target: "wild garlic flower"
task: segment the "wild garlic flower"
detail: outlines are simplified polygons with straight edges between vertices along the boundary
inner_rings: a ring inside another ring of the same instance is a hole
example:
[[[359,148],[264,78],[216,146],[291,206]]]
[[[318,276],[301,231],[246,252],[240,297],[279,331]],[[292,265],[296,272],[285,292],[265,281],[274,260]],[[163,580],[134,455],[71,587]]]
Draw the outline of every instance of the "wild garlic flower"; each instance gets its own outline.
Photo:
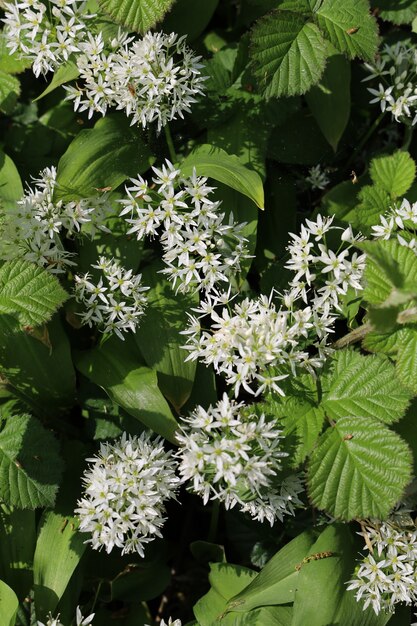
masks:
[[[363,610],[371,606],[377,615],[382,611],[394,611],[396,604],[402,602],[408,605],[416,603],[417,599],[417,533],[415,529],[400,527],[391,521],[380,523],[374,523],[367,525],[363,535],[367,538],[365,548],[368,552],[355,572],[354,578],[348,582],[347,590],[356,590],[355,596],[357,601],[363,601]]]
[[[403,122],[412,117],[412,124],[416,124],[417,118],[417,54],[415,49],[401,42],[394,45],[385,45],[381,52],[378,60],[374,64],[366,63],[364,65],[369,74],[363,81],[378,80],[378,89],[368,88],[369,93],[373,96],[369,103],[379,103],[382,112],[386,111],[391,113],[396,122]]]
[[[54,200],[54,191],[57,185],[56,176],[56,169],[53,167],[44,169],[34,181],[35,185],[33,189],[29,187],[22,199],[17,202],[15,209],[0,210],[0,258],[7,260],[15,258],[22,258],[41,266],[54,273],[64,272],[66,266],[76,265],[72,260],[73,255],[64,249],[63,238],[78,236],[84,224],[89,223],[90,236],[94,236],[97,229],[106,230],[104,223],[111,208],[105,195],[100,197],[81,199],[67,202]]]
[[[182,623],[180,619],[175,619],[174,622],[170,616],[168,622],[165,622],[163,618],[162,621],[161,619],[160,626],[182,626]],[[144,625],[147,626],[149,625]]]
[[[71,54],[80,52],[80,43],[84,38],[88,29],[87,22],[95,15],[89,15],[86,10],[87,3],[83,0],[52,0],[47,4],[38,0],[23,0],[5,3],[4,31],[6,38],[6,45],[12,53],[17,51],[21,56],[32,61],[33,73],[37,76],[56,70],[59,66],[68,60]]]
[[[107,50],[101,35],[94,36],[90,35],[80,46],[82,52],[76,59],[81,78],[84,82],[84,87],[66,87],[68,99],[73,100],[75,110],[87,111],[90,118],[95,111],[105,116],[108,108],[122,109],[131,120],[131,125],[140,124],[144,128],[152,122],[156,122],[158,131],[170,121],[190,111],[197,95],[203,93],[203,83],[205,78],[201,76],[201,57],[195,55],[187,46],[184,37],[179,37],[174,33],[169,34],[148,32],[142,39],[136,41],[122,34],[112,42]]]
[[[95,614],[93,613],[86,617],[83,616],[79,607],[77,605],[76,612],[76,626],[89,626],[94,618]],[[52,617],[51,613],[49,613],[49,617],[45,625],[43,622],[37,621],[37,626],[64,626],[59,620],[59,615],[55,618]]]
[[[124,340],[123,333],[130,331],[135,332],[140,323],[140,318],[144,315],[147,300],[144,294],[150,288],[142,285],[142,274],[134,274],[131,269],[125,270],[116,259],[108,259],[102,256],[97,264],[91,267],[101,271],[102,275],[95,283],[89,272],[82,276],[75,275],[75,297],[77,301],[84,304],[86,311],[80,314],[82,324],[97,325],[102,333],[107,334],[115,333],[120,339]]]
[[[301,482],[293,477],[289,480],[280,479],[281,461],[287,454],[280,448],[280,440],[283,439],[282,431],[276,428],[275,422],[267,420],[265,416],[250,413],[250,409],[243,410],[243,403],[236,403],[224,394],[220,401],[206,410],[199,405],[189,418],[181,418],[181,432],[177,434],[179,449],[175,456],[180,459],[179,470],[183,483],[189,484],[187,488],[201,496],[206,505],[208,501],[217,499],[225,504],[226,510],[237,505],[257,520],[267,519],[271,525],[286,514],[293,514],[295,504],[299,503],[297,495],[302,489]]]
[[[309,169],[309,173],[305,180],[309,183],[312,189],[324,190],[328,185],[330,181],[325,171],[322,170],[320,165],[316,165]]]
[[[227,302],[227,296],[213,294],[209,295],[199,308],[193,310],[197,315],[189,314],[189,328],[182,333],[188,335],[187,344],[183,347],[190,352],[186,360],[201,360],[207,365],[212,365],[217,373],[225,376],[226,383],[232,386],[237,397],[241,388],[256,396],[262,393],[273,392],[284,396],[280,382],[291,374],[295,375],[301,369],[312,371],[321,366],[326,353],[321,351],[321,347],[325,345],[328,334],[333,331],[334,316],[331,315],[329,306],[318,313],[310,305],[299,309],[276,305],[273,299],[275,295],[273,291],[269,297],[262,295],[255,299],[246,298],[231,307]],[[306,348],[314,344],[318,349],[318,355],[311,356]]]
[[[301,227],[301,233],[297,235],[290,233],[291,241],[287,248],[291,259],[285,266],[296,274],[289,284],[291,289],[286,296],[292,299],[299,297],[306,303],[310,304],[317,313],[329,305],[330,309],[340,310],[341,299],[346,295],[349,287],[358,291],[362,289],[361,281],[365,265],[366,255],[351,251],[352,245],[357,238],[353,237],[351,228],[346,229],[341,235],[337,251],[332,250],[327,243],[325,235],[331,231],[335,233],[341,230],[337,227],[331,225],[335,216],[327,218],[318,215],[315,221],[307,219]]]
[[[99,454],[86,460],[91,464],[83,476],[84,493],[75,512],[79,520],[79,531],[91,534],[91,538],[87,540],[95,550],[104,548],[108,554],[116,547],[122,549],[122,555],[136,552],[143,557],[145,545],[156,537],[161,537],[161,530],[165,521],[165,501],[174,498],[180,480],[175,474],[177,463],[170,452],[165,452],[160,438],[152,440],[148,434],[143,433],[139,436],[127,436],[125,432],[120,439],[112,443],[101,443]]]
[[[379,239],[388,240],[395,237],[400,245],[410,248],[417,254],[416,228],[417,224],[417,202],[411,204],[405,197],[399,206],[395,205],[384,215],[380,215],[380,224],[372,226],[372,234],[374,238]]]
[[[182,177],[181,172],[168,161],[160,169],[153,167],[154,177],[152,186],[139,176],[135,179],[130,179],[131,185],[126,187],[127,199],[120,201],[124,207],[120,213],[131,226],[127,234],[135,234],[138,240],[148,237],[158,236],[163,250],[162,258],[167,267],[162,271],[173,283],[173,287],[182,292],[201,290],[208,292],[219,282],[228,282],[233,275],[239,273],[241,259],[249,257],[242,231],[245,225],[234,222],[232,214],[226,223],[224,212],[220,211],[220,203],[208,198],[215,189],[206,185],[207,179],[196,175],[195,170],[191,177]]]

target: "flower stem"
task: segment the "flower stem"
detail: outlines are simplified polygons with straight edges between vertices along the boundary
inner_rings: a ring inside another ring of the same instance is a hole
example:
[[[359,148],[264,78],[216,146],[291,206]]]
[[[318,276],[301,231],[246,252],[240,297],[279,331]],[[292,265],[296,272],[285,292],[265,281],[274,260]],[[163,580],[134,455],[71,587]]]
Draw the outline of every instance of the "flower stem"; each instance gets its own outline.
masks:
[[[412,140],[413,135],[414,127],[410,125],[406,125],[405,128],[404,134],[403,143],[400,149],[402,151],[408,151],[409,148]]]
[[[171,160],[173,164],[177,162],[177,157],[173,141],[171,132],[168,124],[164,125],[164,130],[167,144]]]

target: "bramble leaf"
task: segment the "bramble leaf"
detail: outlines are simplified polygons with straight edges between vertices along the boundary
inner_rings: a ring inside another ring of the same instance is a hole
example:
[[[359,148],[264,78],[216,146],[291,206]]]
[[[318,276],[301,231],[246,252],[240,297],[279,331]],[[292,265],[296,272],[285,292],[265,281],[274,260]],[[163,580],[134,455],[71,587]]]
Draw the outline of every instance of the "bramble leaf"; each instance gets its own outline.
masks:
[[[99,0],[100,7],[117,23],[125,26],[128,30],[138,32],[143,34],[147,31],[155,26],[164,16],[174,3],[174,0],[121,0]]]
[[[388,193],[394,198],[404,195],[410,188],[416,176],[416,164],[408,152],[398,151],[390,156],[384,156],[372,159],[370,167],[370,174],[373,182]]]
[[[56,277],[34,264],[20,259],[4,262],[0,267],[0,313],[16,316],[22,325],[37,326],[49,320],[53,314],[67,299],[68,295],[62,287]]]
[[[378,420],[370,417],[348,416],[340,419],[320,437],[319,442],[310,458],[308,470],[309,497],[314,505],[336,517],[347,521],[357,518],[370,518],[384,519],[402,495],[411,478],[412,462],[411,451],[403,439]]]
[[[61,477],[63,465],[59,452],[59,447],[58,443],[51,433],[43,427],[37,419],[26,414],[9,417],[0,433],[0,496],[3,501],[10,505],[20,508],[35,508],[49,506],[53,506]]]
[[[300,14],[277,10],[267,15],[257,22],[252,32],[252,57],[256,66],[256,75],[266,98],[279,97],[305,93],[310,87],[318,82],[324,71],[326,60],[326,46],[319,28],[304,16]]]
[[[333,358],[330,372],[322,377],[323,398],[320,405],[331,418],[336,419],[346,416],[371,417],[386,423],[392,423],[399,420],[404,414],[411,399],[411,395],[400,383],[395,374],[395,368],[388,359],[381,355],[364,356],[354,350],[343,350],[336,353]]]

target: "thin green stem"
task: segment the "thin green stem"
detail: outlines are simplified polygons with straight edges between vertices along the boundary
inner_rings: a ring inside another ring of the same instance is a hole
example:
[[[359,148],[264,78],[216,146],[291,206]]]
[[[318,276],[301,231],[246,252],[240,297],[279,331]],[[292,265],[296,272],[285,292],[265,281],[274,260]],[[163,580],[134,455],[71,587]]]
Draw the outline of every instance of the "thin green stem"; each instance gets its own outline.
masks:
[[[406,125],[405,128],[403,140],[403,143],[400,149],[402,151],[408,151],[409,148],[412,140],[413,136],[414,127],[410,125]]]
[[[93,612],[96,605],[101,587],[103,583],[103,580],[100,580],[96,590],[92,605],[90,611]]]
[[[164,125],[164,130],[167,144],[171,160],[173,164],[177,162],[177,157],[173,141],[171,132],[168,124]]]
[[[214,500],[213,502],[211,516],[209,531],[208,536],[208,542],[215,542],[216,537],[217,533],[219,517],[220,505],[219,500]]]

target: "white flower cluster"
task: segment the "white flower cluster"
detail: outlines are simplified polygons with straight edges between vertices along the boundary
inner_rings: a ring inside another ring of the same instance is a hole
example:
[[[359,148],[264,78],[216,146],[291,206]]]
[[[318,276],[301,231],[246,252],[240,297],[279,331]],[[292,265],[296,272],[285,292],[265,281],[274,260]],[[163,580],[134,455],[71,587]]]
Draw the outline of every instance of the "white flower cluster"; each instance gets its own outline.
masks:
[[[350,254],[350,245],[345,243],[354,239],[350,228],[343,233],[339,251],[335,253],[326,245],[326,233],[330,230],[339,230],[331,226],[333,218],[323,218],[319,215],[316,221],[307,220],[301,229],[301,236],[291,235],[293,240],[288,249],[291,258],[286,266],[297,273],[290,283],[291,289],[283,294],[277,307],[273,300],[274,294],[253,299],[247,298],[230,308],[227,294],[210,293],[194,312],[198,315],[189,315],[189,328],[182,333],[188,336],[186,348],[189,352],[188,360],[200,359],[207,365],[213,365],[216,372],[225,376],[226,382],[234,388],[236,397],[242,387],[248,392],[257,395],[270,391],[285,395],[278,382],[291,374],[296,376],[298,367],[312,372],[321,365],[328,353],[327,343],[340,307],[340,298],[346,294],[349,287],[361,289],[360,281],[365,263],[365,255]],[[314,355],[309,349],[314,348]]]
[[[177,434],[179,449],[176,455],[180,459],[179,470],[184,484],[191,480],[190,490],[202,496],[205,504],[211,499],[223,501],[227,510],[238,504],[241,510],[249,512],[252,517],[261,521],[267,519],[272,526],[278,517],[282,521],[284,514],[294,514],[294,505],[301,503],[296,495],[303,490],[300,479],[293,476],[277,485],[276,480],[281,468],[281,459],[288,455],[280,449],[280,441],[283,437],[282,432],[275,427],[275,423],[266,419],[264,415],[259,416],[243,410],[243,403],[238,404],[224,395],[220,401],[206,410],[199,405],[189,418],[181,418],[181,433]]]
[[[36,76],[55,70],[60,65],[67,60],[72,53],[81,52],[80,43],[83,39],[88,28],[86,22],[94,16],[87,13],[86,8],[87,3],[83,0],[50,0],[48,4],[38,0],[17,0],[13,3],[5,3],[4,31],[7,41],[6,45],[10,49],[10,53],[17,51],[21,56],[30,60],[33,65],[33,71]]]
[[[79,235],[83,224],[89,222],[90,236],[94,236],[97,229],[107,230],[103,223],[111,209],[106,196],[76,200],[67,202],[54,201],[53,195],[56,187],[56,170],[53,166],[42,171],[39,178],[34,180],[36,184],[34,189],[29,188],[23,198],[16,203],[16,208],[0,212],[0,258],[7,260],[15,258],[21,258],[46,268],[53,273],[59,273],[65,271],[65,266],[75,264],[71,260],[72,254],[64,249],[62,237]]]
[[[168,621],[169,622],[165,622],[163,618],[162,621],[161,619],[160,626],[182,626],[182,623],[180,619],[177,619],[173,621],[172,620],[171,616]],[[149,625],[144,625],[147,626]]]
[[[417,202],[411,204],[407,199],[403,199],[399,207],[394,205],[385,215],[380,215],[380,224],[372,227],[372,235],[377,239],[389,240],[396,233],[398,243],[403,246],[411,249],[417,254],[416,228],[417,222]]]
[[[168,161],[159,169],[152,167],[155,174],[152,187],[142,178],[130,179],[132,185],[126,187],[127,199],[120,201],[124,206],[120,216],[130,215],[126,220],[132,226],[127,234],[136,234],[138,241],[147,236],[153,237],[158,236],[163,249],[163,260],[167,266],[163,271],[180,292],[195,290],[211,291],[216,283],[229,281],[232,275],[239,272],[241,258],[248,258],[248,252],[241,232],[245,224],[235,223],[231,214],[228,224],[224,223],[225,213],[219,211],[220,203],[209,199],[213,188],[206,185],[207,179],[196,175],[195,171],[190,178],[181,177],[181,171],[177,169]]]
[[[326,188],[330,181],[325,171],[322,171],[320,164],[310,168],[308,175],[305,180],[309,183],[312,189],[324,190]]]
[[[361,280],[365,266],[366,254],[359,255],[355,252],[351,253],[351,245],[355,240],[350,227],[341,233],[339,248],[336,252],[330,249],[326,241],[326,236],[331,230],[335,233],[341,229],[332,225],[334,217],[324,218],[318,214],[316,221],[308,220],[301,227],[300,235],[290,234],[292,240],[287,249],[290,255],[290,260],[285,267],[295,272],[295,277],[289,284],[291,289],[286,295],[287,299],[294,300],[300,297],[305,303],[309,302],[316,312],[330,308],[340,309],[340,300],[346,295],[349,288],[361,290]]]
[[[76,612],[76,626],[87,626],[91,624],[94,618],[95,614],[93,613],[86,617],[83,616],[79,607],[77,607]],[[47,621],[45,625],[43,622],[37,621],[37,626],[64,626],[59,620],[60,615],[59,614],[54,619],[49,612],[49,616]]]
[[[135,331],[145,310],[147,300],[144,293],[150,288],[141,284],[142,274],[135,275],[132,270],[125,270],[117,260],[100,257],[98,264],[91,267],[102,271],[102,276],[97,283],[92,282],[92,276],[88,273],[82,276],[75,275],[75,297],[77,301],[83,303],[87,310],[80,314],[82,323],[91,326],[96,323],[104,334],[115,334],[124,341],[123,332]]]
[[[355,573],[355,577],[348,584],[347,590],[356,590],[355,596],[357,601],[364,600],[364,610],[370,605],[378,616],[381,610],[393,611],[396,604],[402,602],[408,605],[417,603],[417,534],[416,530],[401,528],[392,522],[388,521],[383,523],[366,526],[364,534],[366,538],[366,548],[369,552]]]
[[[67,99],[73,100],[75,110],[88,111],[89,118],[96,112],[105,115],[109,106],[123,111],[131,120],[131,125],[140,124],[145,128],[149,123],[156,121],[158,131],[170,121],[190,110],[191,104],[196,102],[195,95],[203,93],[203,83],[205,79],[200,71],[203,66],[199,61],[201,57],[195,56],[185,43],[185,37],[179,37],[174,33],[168,34],[160,33],[148,33],[141,39],[136,41],[121,34],[110,43],[110,51],[107,51],[101,33],[95,36],[89,35],[80,46],[83,54],[77,55],[76,62],[85,86],[67,86]]]
[[[386,111],[391,113],[396,122],[403,122],[410,117],[414,125],[417,121],[417,54],[416,49],[400,42],[394,45],[385,45],[381,52],[378,60],[374,64],[364,63],[369,75],[363,80],[367,81],[376,79],[380,81],[377,89],[367,88],[374,98],[369,103],[379,103],[382,112]]]
[[[122,554],[136,552],[143,557],[145,545],[157,536],[161,537],[161,529],[165,521],[165,501],[174,497],[180,480],[175,474],[176,462],[172,457],[172,453],[165,451],[160,439],[152,440],[148,434],[143,433],[138,437],[124,435],[113,443],[102,443],[98,455],[86,460],[92,465],[84,472],[83,480],[85,491],[83,496],[78,502],[78,507],[75,511],[80,522],[79,531],[91,533],[92,537],[86,542],[92,544],[93,549],[105,548],[109,554],[115,546],[122,549]]]

